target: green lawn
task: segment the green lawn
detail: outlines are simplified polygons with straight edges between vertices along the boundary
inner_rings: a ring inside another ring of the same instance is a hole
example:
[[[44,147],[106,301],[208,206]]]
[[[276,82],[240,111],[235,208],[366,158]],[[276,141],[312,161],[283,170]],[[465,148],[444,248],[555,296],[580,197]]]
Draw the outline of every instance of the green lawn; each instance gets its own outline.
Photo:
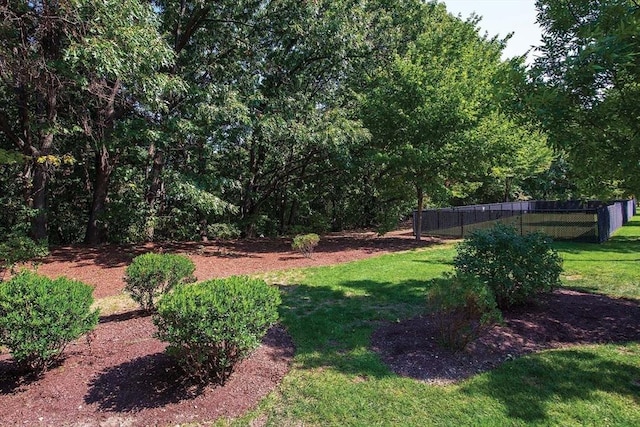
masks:
[[[400,377],[389,371],[368,347],[371,333],[382,322],[408,318],[423,312],[426,281],[450,269],[455,250],[453,245],[445,244],[432,248],[385,256],[341,265],[285,273],[269,279],[281,286],[283,295],[282,320],[295,340],[296,352],[293,368],[277,391],[271,394],[258,409],[235,423],[245,425],[256,419],[274,426],[341,425],[371,426],[378,425],[465,425],[510,426],[524,425],[627,426],[640,425],[640,344],[589,346],[543,352],[508,362],[497,369],[452,386],[435,386]],[[565,260],[564,282],[569,286],[619,297],[640,298],[640,251],[640,221],[636,220],[625,227],[609,242],[601,245],[558,243],[557,247]]]

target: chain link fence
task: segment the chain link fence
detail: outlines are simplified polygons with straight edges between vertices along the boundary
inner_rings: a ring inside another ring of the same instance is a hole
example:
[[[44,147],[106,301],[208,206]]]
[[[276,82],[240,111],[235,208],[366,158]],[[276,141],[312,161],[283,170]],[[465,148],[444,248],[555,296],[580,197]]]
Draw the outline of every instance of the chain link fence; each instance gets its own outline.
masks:
[[[513,226],[523,234],[539,231],[544,233],[556,240],[565,240],[601,243],[609,239],[612,234],[636,214],[636,199],[607,202],[595,201],[534,201],[512,202],[424,210],[422,214],[422,234],[425,235],[460,238],[477,229],[488,228],[499,222]],[[413,222],[414,235],[417,229],[417,211],[414,211]]]

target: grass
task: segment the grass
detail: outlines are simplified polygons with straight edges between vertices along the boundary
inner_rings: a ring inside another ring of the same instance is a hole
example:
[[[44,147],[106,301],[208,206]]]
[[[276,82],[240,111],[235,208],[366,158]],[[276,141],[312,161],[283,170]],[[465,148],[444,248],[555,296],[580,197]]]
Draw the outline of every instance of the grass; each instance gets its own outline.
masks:
[[[584,243],[580,244],[564,242],[554,244],[562,255],[564,262],[563,282],[565,286],[577,289],[604,294],[616,297],[624,297],[640,299],[640,219],[636,218],[620,229],[611,240],[599,245]]]
[[[384,256],[336,266],[286,272],[280,277],[272,274],[268,279],[280,286],[283,294],[282,320],[295,340],[296,352],[293,367],[277,391],[273,393],[254,411],[232,423],[240,425],[250,424],[254,421],[276,426],[339,425],[367,426],[378,425],[484,425],[489,426],[570,425],[640,425],[640,348],[639,344],[586,346],[542,352],[507,362],[498,368],[455,385],[435,386],[400,377],[389,371],[369,347],[370,333],[383,322],[408,318],[423,312],[426,281],[451,269],[455,250],[452,244],[427,249]],[[635,220],[621,230],[614,239],[602,245],[562,243],[556,245],[564,260],[565,272],[562,280],[568,286],[618,297],[640,298],[640,270],[637,266],[640,255],[640,221]]]

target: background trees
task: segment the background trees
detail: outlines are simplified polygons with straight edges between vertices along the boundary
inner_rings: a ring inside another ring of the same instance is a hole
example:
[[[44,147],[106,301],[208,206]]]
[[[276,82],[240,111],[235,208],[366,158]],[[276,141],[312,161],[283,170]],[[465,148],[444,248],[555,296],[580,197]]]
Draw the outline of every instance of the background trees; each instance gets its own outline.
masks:
[[[577,1],[541,0],[536,3],[539,11],[538,19],[544,30],[541,53],[530,73],[532,84],[526,89],[529,105],[535,110],[551,141],[557,148],[565,151],[578,177],[578,183],[584,194],[608,197],[638,192],[638,174],[640,151],[640,108],[637,100],[640,93],[640,64],[637,59],[640,52],[640,3],[632,0]]]
[[[569,171],[586,169],[575,162],[558,126],[544,120],[555,144],[570,154],[553,157],[544,134],[523,117],[541,105],[565,105],[553,79],[541,76],[549,71],[538,63],[539,77],[526,79],[524,69],[513,71],[523,84],[514,87],[511,66],[499,60],[503,41],[479,35],[476,16],[464,21],[447,13],[444,5],[413,0],[349,0],[304,2],[289,0],[106,2],[69,0],[54,2],[5,2],[0,8],[2,16],[0,58],[0,135],[1,235],[30,232],[31,237],[57,242],[131,242],[162,239],[201,239],[375,226],[382,230],[392,227],[416,205],[495,201],[548,193],[546,175],[567,179]],[[637,108],[622,101],[636,92],[629,76],[635,71],[628,60],[614,96],[608,85],[596,92],[608,95],[607,111]],[[633,34],[620,37],[627,45],[616,58],[633,57]],[[636,123],[627,123],[617,128],[617,140],[629,139]],[[540,94],[555,101],[534,103]]]

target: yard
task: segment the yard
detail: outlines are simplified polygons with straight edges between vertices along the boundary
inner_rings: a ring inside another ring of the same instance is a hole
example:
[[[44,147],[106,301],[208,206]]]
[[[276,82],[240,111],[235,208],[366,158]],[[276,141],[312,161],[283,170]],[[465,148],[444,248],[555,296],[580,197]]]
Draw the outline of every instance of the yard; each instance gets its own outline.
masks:
[[[451,269],[455,243],[432,241],[417,246],[409,235],[398,234],[380,239],[366,234],[324,238],[311,261],[292,252],[285,242],[256,242],[248,246],[225,244],[172,246],[161,250],[189,253],[196,264],[199,280],[217,275],[245,273],[259,274],[282,290],[281,327],[273,330],[255,355],[246,361],[224,387],[202,389],[178,382],[172,363],[162,355],[163,345],[152,337],[152,326],[120,292],[124,265],[137,253],[160,249],[151,247],[84,251],[77,248],[55,251],[38,271],[53,275],[63,273],[94,285],[103,316],[95,334],[70,346],[66,360],[39,380],[31,382],[12,373],[9,355],[0,355],[0,418],[3,424],[67,425],[208,425],[212,422],[223,425],[640,425],[640,289],[640,221],[636,219],[621,229],[612,240],[602,245],[565,243],[557,244],[564,260],[564,288],[540,304],[522,312],[507,313],[505,324],[471,347],[468,353],[455,356],[434,346],[425,314],[425,281]]]

